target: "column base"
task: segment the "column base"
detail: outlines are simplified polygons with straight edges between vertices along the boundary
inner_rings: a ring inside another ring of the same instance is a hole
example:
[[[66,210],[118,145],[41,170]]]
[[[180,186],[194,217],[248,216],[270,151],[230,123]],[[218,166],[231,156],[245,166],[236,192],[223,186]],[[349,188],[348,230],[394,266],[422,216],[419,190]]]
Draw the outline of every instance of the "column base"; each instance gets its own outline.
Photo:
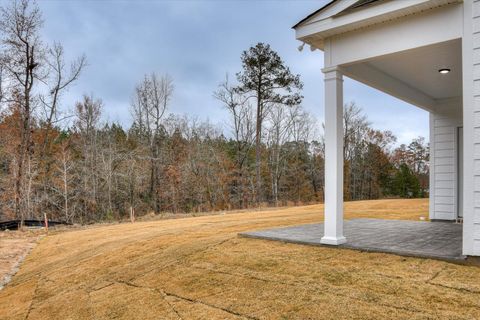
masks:
[[[320,241],[322,244],[335,245],[340,245],[344,243],[346,243],[347,239],[343,236],[339,237],[331,237],[323,236]]]

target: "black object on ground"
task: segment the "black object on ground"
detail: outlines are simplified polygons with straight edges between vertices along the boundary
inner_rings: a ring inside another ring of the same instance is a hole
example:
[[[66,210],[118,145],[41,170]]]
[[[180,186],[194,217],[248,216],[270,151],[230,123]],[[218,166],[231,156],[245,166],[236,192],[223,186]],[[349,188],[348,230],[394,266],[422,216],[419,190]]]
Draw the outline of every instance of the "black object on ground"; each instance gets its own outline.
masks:
[[[9,220],[7,221],[0,221],[0,231],[11,230],[18,230],[21,224],[21,220]],[[27,220],[23,220],[23,225],[26,227],[36,227],[40,228],[45,226],[44,220],[40,220],[31,219]],[[49,227],[53,227],[59,225],[71,225],[71,223],[69,223],[61,221],[56,221],[48,220],[48,223]]]

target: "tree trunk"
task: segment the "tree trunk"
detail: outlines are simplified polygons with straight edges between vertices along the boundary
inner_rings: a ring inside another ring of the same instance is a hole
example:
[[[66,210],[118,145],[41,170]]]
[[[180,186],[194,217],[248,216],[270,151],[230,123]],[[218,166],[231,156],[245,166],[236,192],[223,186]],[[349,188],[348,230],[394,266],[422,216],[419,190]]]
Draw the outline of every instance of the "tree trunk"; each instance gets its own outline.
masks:
[[[255,154],[256,184],[256,201],[259,205],[263,199],[262,195],[261,166],[261,142],[262,120],[262,113],[261,100],[260,95],[258,95],[257,104],[256,128],[255,149]]]

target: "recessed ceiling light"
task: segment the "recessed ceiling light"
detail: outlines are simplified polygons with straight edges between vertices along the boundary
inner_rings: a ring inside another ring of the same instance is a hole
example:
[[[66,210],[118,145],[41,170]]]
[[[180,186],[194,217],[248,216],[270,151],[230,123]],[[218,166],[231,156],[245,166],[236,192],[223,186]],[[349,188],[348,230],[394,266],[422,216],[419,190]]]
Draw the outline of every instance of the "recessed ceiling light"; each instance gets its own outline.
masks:
[[[439,69],[438,72],[442,74],[448,74],[451,70],[447,68],[441,68],[443,69]]]

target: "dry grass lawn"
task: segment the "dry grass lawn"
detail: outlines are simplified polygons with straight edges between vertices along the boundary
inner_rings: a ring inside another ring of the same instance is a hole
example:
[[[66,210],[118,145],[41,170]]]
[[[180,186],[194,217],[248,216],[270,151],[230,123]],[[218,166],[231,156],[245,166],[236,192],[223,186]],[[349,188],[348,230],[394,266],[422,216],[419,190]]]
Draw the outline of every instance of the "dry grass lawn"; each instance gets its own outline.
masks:
[[[65,232],[44,237],[26,259],[18,273],[7,287],[0,292],[0,318],[5,319],[279,319],[480,319],[480,268],[438,261],[323,247],[306,246],[238,237],[237,233],[242,231],[315,222],[321,220],[322,205],[309,206],[182,219],[103,226]],[[382,200],[346,203],[346,218],[363,217],[417,220],[428,213],[428,200]]]

